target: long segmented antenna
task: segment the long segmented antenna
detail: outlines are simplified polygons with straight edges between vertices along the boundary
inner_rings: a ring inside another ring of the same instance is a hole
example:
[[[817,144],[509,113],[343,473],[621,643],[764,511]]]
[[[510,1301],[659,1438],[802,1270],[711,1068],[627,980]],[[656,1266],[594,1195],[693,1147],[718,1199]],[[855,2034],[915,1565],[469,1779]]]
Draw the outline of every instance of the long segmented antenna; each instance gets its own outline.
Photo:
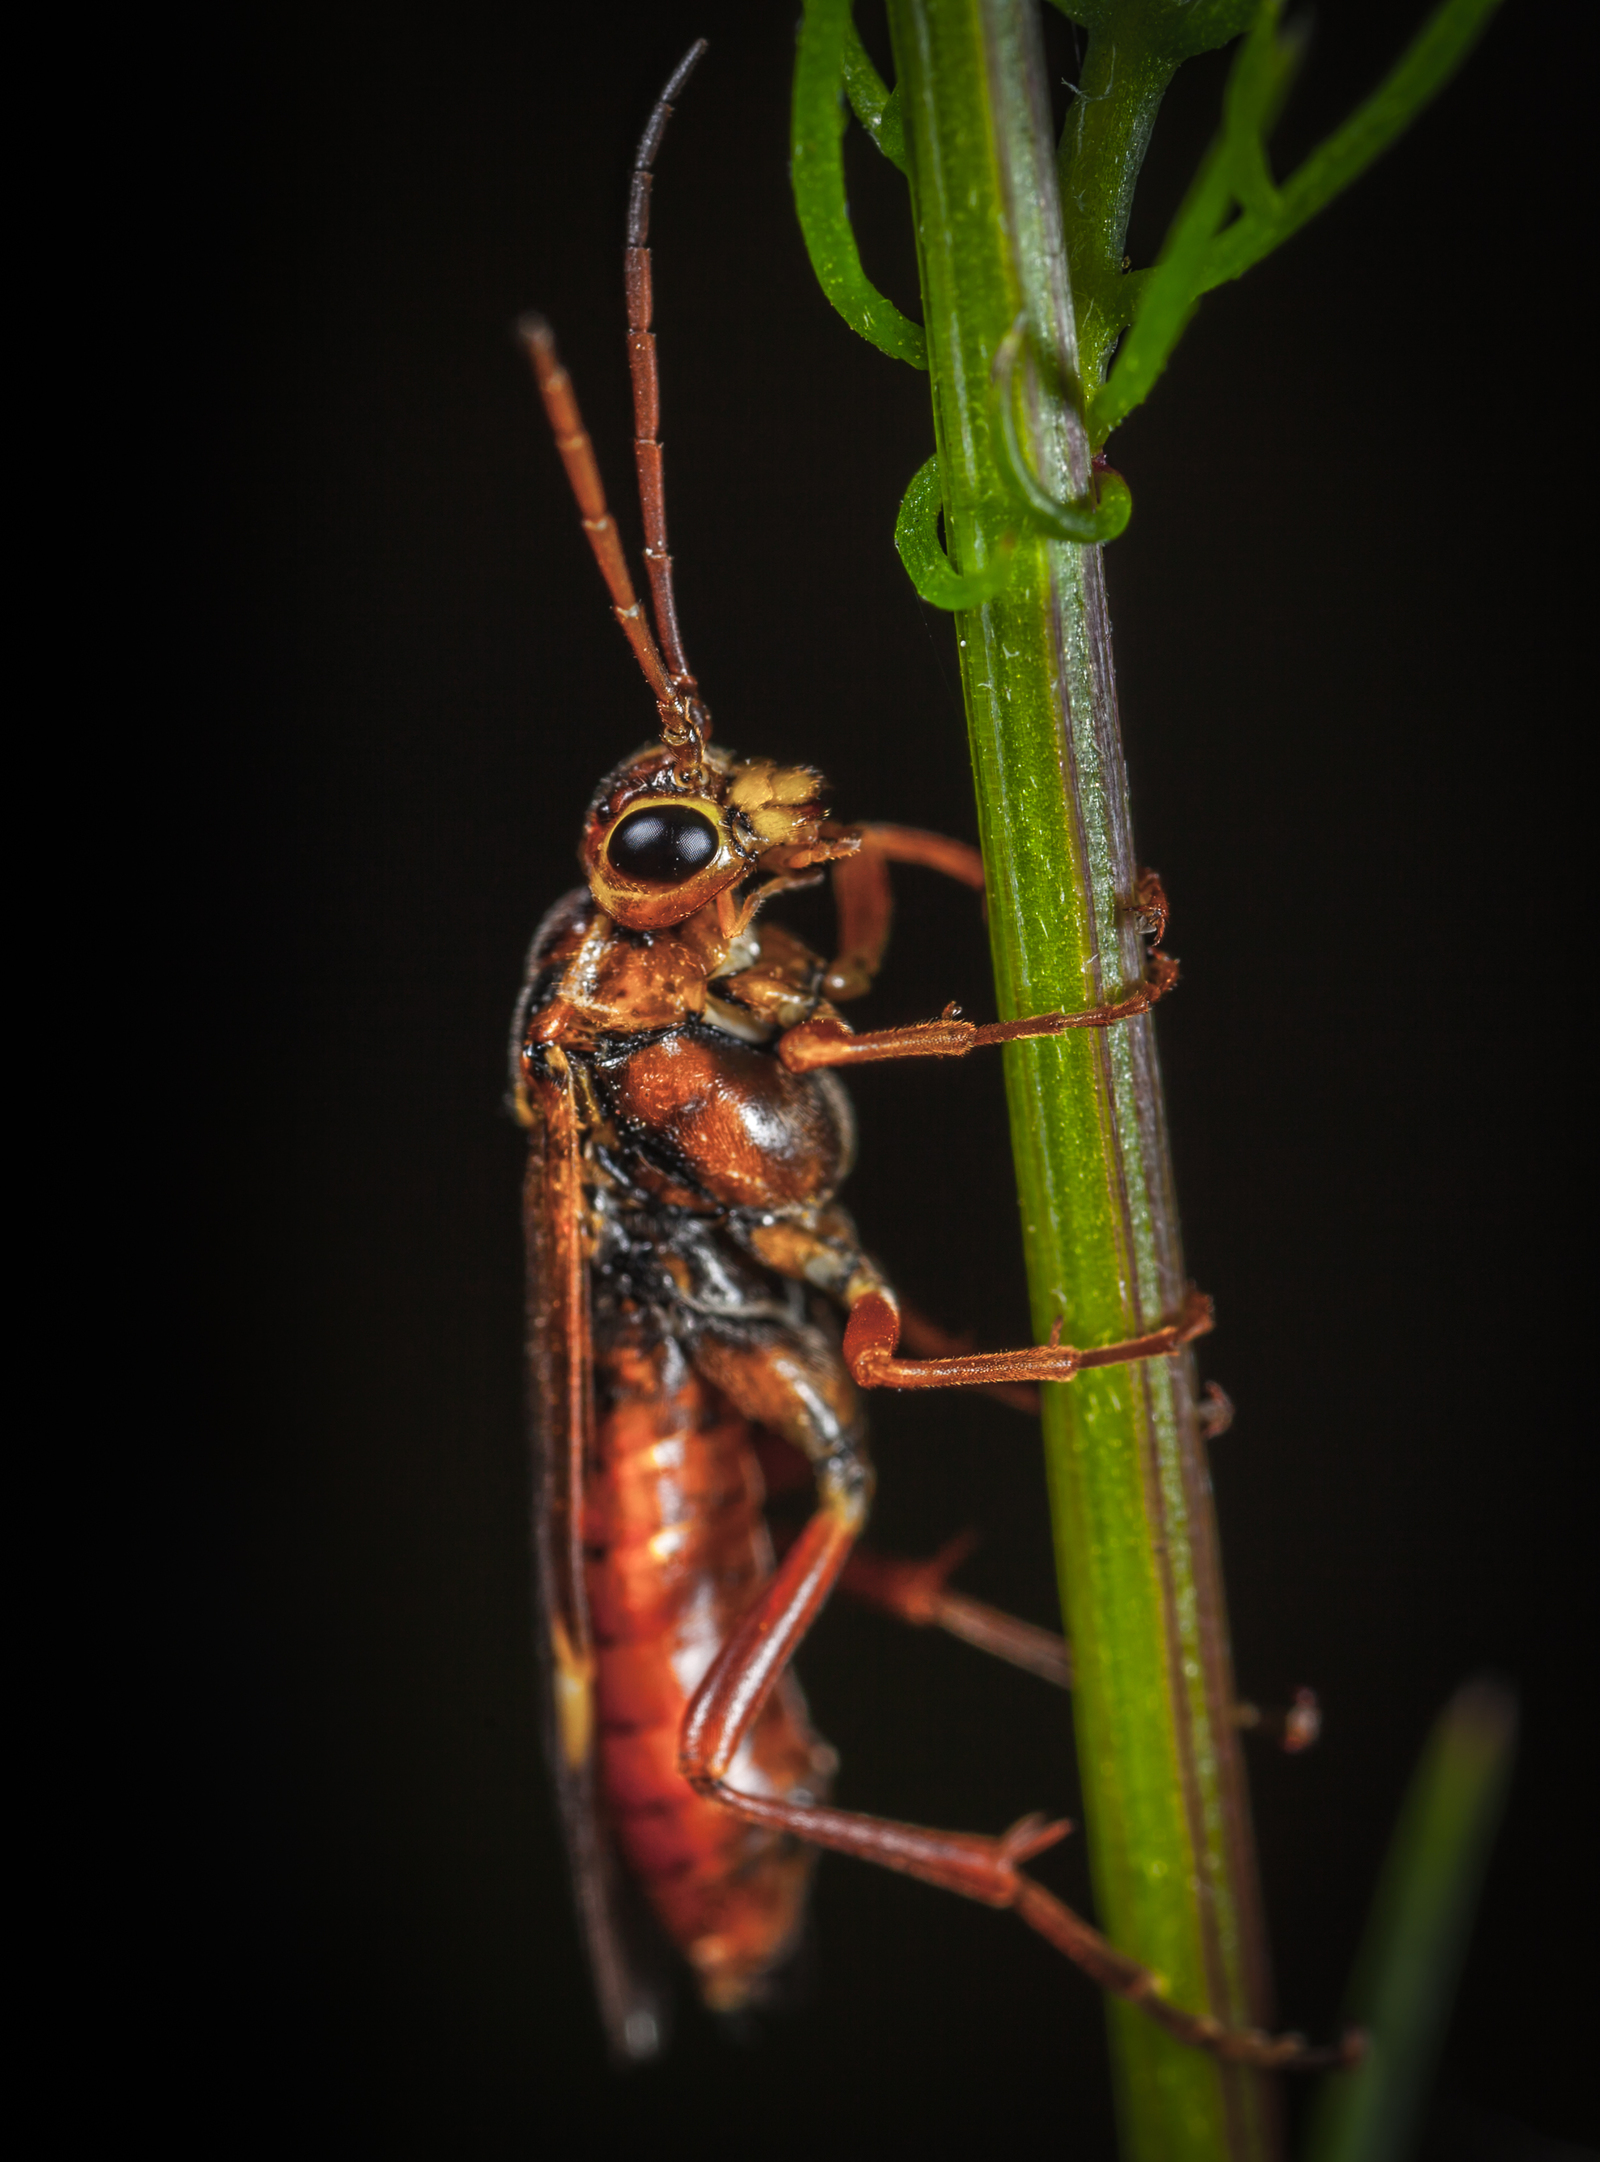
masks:
[[[584,426],[570,379],[559,358],[550,325],[541,317],[527,314],[518,324],[518,333],[527,348],[561,457],[580,512],[581,522],[610,593],[615,614],[656,697],[664,739],[681,743],[698,734],[686,700],[675,690],[634,590],[616,525],[607,508],[603,484],[589,436]]]
[[[656,628],[655,637],[635,594],[616,526],[608,511],[597,461],[548,323],[538,315],[524,316],[517,328],[528,351],[585,530],[613,601],[614,612],[658,701],[661,737],[668,746],[690,752],[681,778],[690,783],[699,775],[710,723],[685,656],[676,618],[671,559],[667,546],[661,445],[659,439],[659,380],[652,329],[651,260],[648,239],[652,167],[675,100],[708,46],[698,39],[673,72],[652,112],[636,152],[629,206],[626,280],[636,459],[645,536],[645,557]]]
[[[635,421],[635,452],[645,536],[644,555],[657,633],[675,687],[686,699],[695,699],[698,686],[686,658],[677,619],[665,511],[662,447],[659,438],[660,398],[655,338],[653,332],[652,258],[648,242],[653,165],[676,100],[708,47],[702,38],[691,46],[663,89],[641,137],[635,159],[629,203],[625,265],[629,351]]]

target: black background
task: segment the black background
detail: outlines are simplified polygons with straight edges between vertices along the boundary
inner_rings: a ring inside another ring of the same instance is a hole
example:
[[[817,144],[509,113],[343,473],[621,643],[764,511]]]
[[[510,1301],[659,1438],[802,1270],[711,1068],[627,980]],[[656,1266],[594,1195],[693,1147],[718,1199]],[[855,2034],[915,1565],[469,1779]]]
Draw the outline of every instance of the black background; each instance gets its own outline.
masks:
[[[610,617],[509,326],[531,304],[555,321],[626,533],[632,536],[620,235],[631,146],[661,79],[695,34],[714,44],[662,154],[653,240],[680,611],[723,741],[821,764],[844,812],[973,833],[950,625],[912,595],[889,541],[899,494],[932,445],[924,381],[854,339],[814,286],[786,191],[790,6],[687,0],[580,10],[413,5],[248,12],[183,57],[162,174],[184,595],[172,677],[201,839],[174,923],[198,1074],[196,1447],[173,1452],[170,1663],[197,1771],[178,1823],[200,1976],[190,2079],[234,2127],[342,2152],[603,2157],[732,2147],[765,2154],[1113,2152],[1101,2010],[1091,1989],[1012,1922],[834,1858],[820,1872],[812,2001],[741,2049],[688,2008],[668,2064],[620,2083],[602,2065],[534,1736],[519,1336],[518,1137],[500,1111],[503,1030],[531,926],[564,886],[591,781],[653,728],[652,706]],[[1583,896],[1576,851],[1579,593],[1561,542],[1576,407],[1559,403],[1562,218],[1576,80],[1513,8],[1413,136],[1285,253],[1206,302],[1168,376],[1113,444],[1137,507],[1108,564],[1139,851],[1167,877],[1185,986],[1159,1018],[1191,1268],[1220,1306],[1205,1362],[1241,1407],[1214,1460],[1242,1685],[1266,1699],[1315,1681],[1328,1731],[1310,1758],[1252,1757],[1283,2015],[1329,2030],[1389,1825],[1429,1719],[1459,1680],[1492,1666],[1522,1692],[1523,1754],[1450,2037],[1429,2153],[1529,2162],[1595,2130],[1581,1998],[1560,1977],[1593,1920],[1580,1773],[1592,1627],[1575,1160]],[[820,1625],[803,1671],[853,1804],[974,1828],[1077,1802],[1065,1705],[960,1647],[841,1610]],[[1026,1329],[997,1067],[865,1076],[855,1213],[910,1297],[995,1344]],[[1054,1602],[1036,1446],[1004,1409],[966,1402],[881,1410],[881,1540],[907,1551],[980,1526],[970,1587],[1046,1622]],[[988,1009],[984,936],[967,897],[909,873],[878,1020]],[[1421,8],[1328,7],[1280,139],[1283,170],[1368,87]],[[1168,99],[1131,240],[1146,261],[1213,122],[1223,63],[1204,61]],[[856,140],[851,193],[869,269],[915,310],[902,184]],[[1055,1881],[1086,1899],[1082,1853],[1066,1853]],[[1051,21],[1053,69],[1072,74],[1072,33]]]

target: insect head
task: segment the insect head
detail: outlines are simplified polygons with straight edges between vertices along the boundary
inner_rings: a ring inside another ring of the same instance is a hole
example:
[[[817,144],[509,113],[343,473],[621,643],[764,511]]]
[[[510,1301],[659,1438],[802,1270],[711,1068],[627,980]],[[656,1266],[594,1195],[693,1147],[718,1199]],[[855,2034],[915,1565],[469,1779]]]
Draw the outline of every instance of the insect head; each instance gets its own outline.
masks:
[[[742,758],[709,744],[690,768],[671,745],[657,742],[635,754],[604,780],[588,812],[579,858],[595,898],[613,919],[634,930],[657,930],[682,921],[761,868],[784,876],[786,885],[800,872],[856,850],[856,838],[824,829],[821,776],[812,767],[782,767],[769,758]]]

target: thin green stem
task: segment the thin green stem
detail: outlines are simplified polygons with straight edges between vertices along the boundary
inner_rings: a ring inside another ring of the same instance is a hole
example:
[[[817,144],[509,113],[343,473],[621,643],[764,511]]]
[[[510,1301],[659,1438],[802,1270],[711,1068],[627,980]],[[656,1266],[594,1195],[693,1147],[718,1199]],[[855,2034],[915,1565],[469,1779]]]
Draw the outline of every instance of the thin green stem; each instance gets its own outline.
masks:
[[[1479,39],[1499,0],[1444,0],[1376,90],[1280,187],[1273,181],[1266,144],[1305,47],[1300,26],[1281,27],[1282,0],[1054,0],[1062,10],[1091,29],[1082,79],[1059,146],[1060,182],[1074,291],[1079,304],[1083,391],[1095,446],[1148,395],[1202,296],[1269,254],[1352,183],[1442,89]],[[1247,30],[1228,81],[1222,132],[1205,158],[1150,272],[1132,271],[1122,254],[1134,190],[1157,111],[1170,78],[1182,59],[1227,42]],[[1116,339],[1130,329],[1106,380]]]
[[[1444,84],[1479,35],[1497,0],[1446,0],[1371,99],[1280,187],[1265,146],[1301,56],[1298,34],[1280,30],[1281,0],[1055,0],[1092,34],[1079,97],[1061,148],[1057,194],[1034,0],[889,0],[898,84],[888,90],[855,35],[846,0],[807,0],[794,102],[796,202],[819,279],[848,321],[880,347],[930,369],[938,450],[907,489],[895,541],[922,597],[956,615],[1002,1016],[1096,1005],[1122,994],[1142,972],[1132,846],[1098,541],[1122,530],[1130,500],[1118,475],[1091,472],[1091,447],[1149,393],[1203,293],[1268,252],[1353,180]],[[1234,2027],[1271,2020],[1216,1539],[1187,1359],[1101,1369],[1042,1393],[1053,1519],[1076,1672],[1075,1717],[1091,1865],[1103,1923],[1122,1948],[1156,1971],[1171,2000]],[[1084,1345],[1144,1333],[1177,1312],[1185,1283],[1149,1019],[1105,1031],[1008,1045],[1006,1072],[1035,1327],[1042,1339],[1060,1322]],[[1398,1830],[1355,1986],[1353,2012],[1373,2030],[1373,2057],[1358,2077],[1330,2085],[1314,2120],[1311,2162],[1399,2162],[1426,2087],[1510,1755],[1506,1700],[1468,1691],[1441,1723]],[[1264,2078],[1181,2046],[1124,2004],[1110,2012],[1128,2162],[1267,2162],[1280,2151],[1275,2100]],[[1223,121],[1150,271],[1128,274],[1122,255],[1132,194],[1160,98],[1178,63],[1247,29],[1225,89]],[[911,181],[927,337],[864,280],[843,201],[841,81],[864,128]],[[1122,329],[1130,330],[1107,382],[1104,366]]]
[[[1444,0],[1381,84],[1357,111],[1317,148],[1278,190],[1275,204],[1259,208],[1245,201],[1245,214],[1217,238],[1205,261],[1201,292],[1237,277],[1281,244],[1353,182],[1408,126],[1450,79],[1477,43],[1500,0]]]
[[[1075,98],[1064,127],[1059,150],[1059,184],[1086,391],[1102,382],[1107,358],[1119,332],[1132,320],[1136,295],[1124,266],[1124,250],[1134,194],[1160,104],[1177,65],[1151,54],[1138,37],[1120,37],[1111,26],[1091,34]]]
[[[890,90],[876,70],[852,20],[847,14],[843,47],[843,80],[852,113],[877,147],[902,174],[908,173],[903,127],[897,90]]]
[[[794,198],[811,261],[826,295],[853,329],[884,352],[921,369],[927,365],[925,333],[870,283],[863,270],[850,221],[844,183],[842,138],[847,116],[842,89],[850,18],[850,0],[807,0],[799,38],[792,99],[791,170]]]
[[[1078,1667],[1075,1715],[1089,1848],[1101,1918],[1118,1944],[1159,1971],[1173,2000],[1237,2026],[1266,2016],[1266,1984],[1214,1528],[1186,1360],[1100,1371],[1045,1394],[1045,1437],[1066,1612]],[[1056,504],[1088,500],[1091,459],[1074,403],[1077,355],[1038,30],[1031,0],[890,0],[890,23],[906,130],[952,576],[990,575],[1018,521],[990,379],[1018,316],[1026,326],[1015,383],[1026,463]],[[1136,890],[1099,551],[1023,531],[1003,591],[956,617],[986,867],[1000,1012],[1008,1016],[1095,1004],[1128,989],[1142,974]],[[1139,1332],[1176,1313],[1185,1289],[1152,1037],[1146,1020],[1105,1032],[1009,1046],[1006,1070],[1035,1328],[1041,1341],[1062,1317],[1073,1341],[1092,1344]],[[1176,2044],[1136,2010],[1111,2007],[1125,2152],[1137,2162],[1262,2162],[1275,2152],[1273,2102],[1263,2079]]]
[[[1263,149],[1263,138],[1287,90],[1302,50],[1299,42],[1276,37],[1277,0],[1266,0],[1240,49],[1229,77],[1222,134],[1209,151],[1171,225],[1156,264],[1141,288],[1136,316],[1109,382],[1092,397],[1089,423],[1091,439],[1098,447],[1120,421],[1149,394],[1199,303],[1214,236],[1234,203],[1245,195],[1267,210],[1276,200]]]

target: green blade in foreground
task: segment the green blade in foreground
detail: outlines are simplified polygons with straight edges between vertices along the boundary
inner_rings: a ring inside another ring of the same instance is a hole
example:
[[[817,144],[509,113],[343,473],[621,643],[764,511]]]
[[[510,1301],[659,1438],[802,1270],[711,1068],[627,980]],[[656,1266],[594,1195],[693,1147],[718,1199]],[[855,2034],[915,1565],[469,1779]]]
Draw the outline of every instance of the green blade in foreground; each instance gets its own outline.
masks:
[[[1504,1802],[1514,1750],[1517,1708],[1509,1690],[1481,1680],[1463,1688],[1439,1717],[1411,1783],[1394,1832],[1351,1984],[1348,2013],[1369,2035],[1369,2054],[1359,2070],[1326,2080],[1314,2105],[1304,2162],[1403,2162],[1413,2150],[1442,2041],[1487,1861]]]

